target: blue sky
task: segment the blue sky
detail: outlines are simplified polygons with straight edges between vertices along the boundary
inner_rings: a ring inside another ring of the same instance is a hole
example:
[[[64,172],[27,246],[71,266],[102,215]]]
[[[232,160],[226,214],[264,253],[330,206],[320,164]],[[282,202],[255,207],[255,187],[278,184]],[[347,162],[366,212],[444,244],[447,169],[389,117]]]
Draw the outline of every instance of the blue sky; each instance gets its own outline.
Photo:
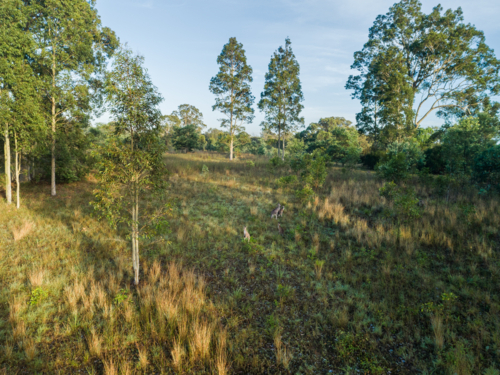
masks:
[[[122,43],[127,43],[132,50],[143,55],[154,84],[158,87],[165,99],[161,106],[162,112],[168,115],[181,104],[191,104],[202,110],[207,127],[218,127],[221,113],[211,111],[215,99],[208,89],[210,79],[219,71],[216,60],[226,42],[233,36],[244,45],[248,62],[253,69],[252,91],[258,102],[264,83],[264,77],[272,53],[290,36],[293,49],[301,68],[301,80],[305,100],[303,113],[306,125],[322,117],[341,116],[353,121],[360,106],[358,101],[351,99],[350,94],[344,87],[350,72],[354,52],[360,50],[367,39],[369,29],[377,15],[386,13],[395,0],[341,0],[97,0],[97,6],[104,25],[114,29]],[[500,0],[475,0],[453,1],[447,0],[440,3],[446,9],[461,6],[464,12],[465,22],[473,24],[485,33],[487,43],[500,56]],[[253,123],[246,126],[248,133],[256,135],[260,133],[259,123],[265,118],[255,105],[256,115]],[[439,2],[422,0],[424,12],[429,12]],[[442,120],[430,116],[424,126],[439,126]]]

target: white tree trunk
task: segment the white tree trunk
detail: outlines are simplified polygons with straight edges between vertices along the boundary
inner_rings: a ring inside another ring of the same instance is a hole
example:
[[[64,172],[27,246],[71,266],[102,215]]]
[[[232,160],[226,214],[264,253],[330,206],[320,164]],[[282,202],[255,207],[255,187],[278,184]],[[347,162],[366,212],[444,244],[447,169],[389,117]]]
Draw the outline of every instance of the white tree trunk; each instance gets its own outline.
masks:
[[[19,209],[20,207],[20,186],[19,177],[21,166],[20,154],[18,148],[17,135],[16,133],[14,137],[15,143],[15,170],[16,190],[16,208]]]
[[[55,154],[56,138],[56,125],[55,100],[56,99],[52,98],[52,131],[51,154],[51,195],[54,196],[56,195],[56,158]]]
[[[133,259],[134,267],[134,284],[137,286],[139,283],[139,265],[140,267],[139,258],[139,249],[138,232],[139,210],[139,201],[138,190],[135,186],[134,203],[134,207],[133,212],[134,210],[135,217],[133,221],[133,239],[132,237],[133,245],[133,250],[134,254]]]
[[[5,140],[4,144],[5,168],[5,179],[6,199],[8,204],[12,204],[12,200],[11,177],[11,157],[10,144],[9,131],[8,124],[6,124],[4,135],[4,140]]]
[[[233,137],[231,134],[230,149],[230,160],[233,160]]]

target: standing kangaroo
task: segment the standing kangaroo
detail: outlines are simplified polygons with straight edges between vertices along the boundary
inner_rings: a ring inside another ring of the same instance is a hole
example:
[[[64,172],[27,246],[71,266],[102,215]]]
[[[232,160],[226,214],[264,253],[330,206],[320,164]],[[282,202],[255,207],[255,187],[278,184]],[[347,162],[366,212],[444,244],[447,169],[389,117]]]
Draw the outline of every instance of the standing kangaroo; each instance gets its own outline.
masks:
[[[278,204],[277,208],[274,209],[271,213],[271,218],[273,218],[273,216],[277,219],[281,206],[282,205]]]
[[[278,213],[278,216],[281,217],[283,216],[283,211],[284,213],[285,206],[281,206],[281,207]]]
[[[248,240],[249,243],[250,240],[250,236],[247,230],[247,228],[245,225],[244,230],[244,239]]]

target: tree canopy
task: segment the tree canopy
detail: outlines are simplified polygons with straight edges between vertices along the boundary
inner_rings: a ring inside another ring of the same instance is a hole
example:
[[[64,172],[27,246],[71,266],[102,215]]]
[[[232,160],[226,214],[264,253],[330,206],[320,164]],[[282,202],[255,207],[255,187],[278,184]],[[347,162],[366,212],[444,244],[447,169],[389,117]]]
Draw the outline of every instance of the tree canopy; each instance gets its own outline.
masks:
[[[216,95],[216,103],[212,107],[214,111],[218,110],[226,116],[227,118],[221,120],[221,126],[228,129],[230,140],[230,160],[233,160],[233,149],[234,135],[244,130],[243,124],[252,123],[254,116],[254,110],[252,106],[254,102],[254,97],[251,92],[250,84],[253,80],[252,75],[252,68],[247,63],[245,52],[242,44],[237,42],[236,38],[232,37],[227,44],[225,44],[221,53],[217,58],[217,62],[219,66],[219,72],[211,79],[209,88],[212,93]]]
[[[298,126],[303,126],[304,120],[300,115],[303,108],[301,102],[304,100],[299,76],[300,72],[300,67],[291,48],[291,42],[289,38],[286,38],[284,47],[280,46],[274,53],[271,58],[265,78],[264,90],[261,94],[261,98],[258,104],[259,109],[265,112],[266,120],[262,125],[265,130],[278,132],[278,145],[280,142],[281,136],[296,130]],[[283,142],[282,153],[282,158],[284,158],[285,146]],[[278,146],[278,157],[280,151]]]
[[[402,0],[392,6],[387,14],[378,16],[369,31],[369,39],[362,49],[354,54],[354,62],[350,68],[357,70],[360,74],[350,76],[346,85],[347,89],[354,90],[352,97],[361,100],[362,110],[357,115],[358,127],[360,131],[370,134],[376,138],[382,135],[389,141],[422,125],[427,117],[434,111],[439,115],[444,116],[457,110],[469,114],[490,96],[500,93],[500,62],[486,43],[483,32],[478,30],[473,25],[464,23],[462,9],[444,11],[440,5],[434,7],[430,15],[422,12],[422,4],[417,0]]]

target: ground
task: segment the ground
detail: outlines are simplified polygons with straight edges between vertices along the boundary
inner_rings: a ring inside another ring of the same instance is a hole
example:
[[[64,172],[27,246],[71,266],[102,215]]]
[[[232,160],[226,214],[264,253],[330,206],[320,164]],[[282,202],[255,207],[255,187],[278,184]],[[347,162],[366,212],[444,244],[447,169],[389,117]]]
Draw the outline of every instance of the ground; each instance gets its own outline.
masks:
[[[96,217],[90,204],[97,181],[92,174],[83,182],[58,186],[58,196],[52,199],[49,186],[22,184],[22,209],[0,202],[0,371],[6,374],[143,374],[177,373],[258,374],[495,374],[500,367],[500,244],[500,205],[497,196],[479,196],[472,190],[443,194],[439,185],[416,177],[407,184],[415,187],[420,203],[418,215],[405,221],[394,204],[378,193],[384,183],[373,172],[329,167],[329,176],[310,201],[299,201],[292,188],[280,188],[275,180],[292,172],[286,168],[271,170],[266,159],[246,155],[232,162],[217,153],[168,154],[169,184],[167,195],[171,205],[170,232],[164,238],[141,241],[141,283],[134,287],[130,246],[126,228],[113,229]],[[280,203],[286,207],[282,218],[270,219],[270,213]],[[243,240],[244,225],[252,237],[250,243]],[[285,230],[283,238],[278,232],[278,221]]]

